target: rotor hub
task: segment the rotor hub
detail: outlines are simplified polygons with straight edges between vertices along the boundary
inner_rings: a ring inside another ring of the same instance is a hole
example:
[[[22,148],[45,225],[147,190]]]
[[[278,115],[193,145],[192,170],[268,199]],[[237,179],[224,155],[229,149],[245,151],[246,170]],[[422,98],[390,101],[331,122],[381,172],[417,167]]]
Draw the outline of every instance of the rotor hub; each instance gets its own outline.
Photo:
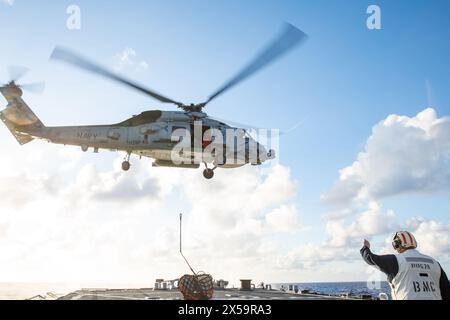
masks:
[[[204,103],[198,104],[192,104],[194,103],[187,105],[183,104],[179,103],[181,104],[177,104],[178,107],[186,112],[202,112],[202,111],[205,106],[205,104]]]
[[[4,86],[0,88],[1,90],[2,88],[2,93],[7,95],[10,96],[22,96],[23,93],[21,88],[13,81],[11,81]]]
[[[13,80],[9,82],[5,85],[5,87],[10,88],[19,88],[21,87],[17,84],[16,84],[14,80]]]

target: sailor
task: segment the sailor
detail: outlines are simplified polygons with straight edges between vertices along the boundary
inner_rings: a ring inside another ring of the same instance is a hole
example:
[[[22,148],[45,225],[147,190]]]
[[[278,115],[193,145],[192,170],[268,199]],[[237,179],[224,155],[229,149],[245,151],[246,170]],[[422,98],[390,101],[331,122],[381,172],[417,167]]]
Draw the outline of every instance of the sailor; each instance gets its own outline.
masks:
[[[370,242],[364,239],[364,246],[360,251],[363,258],[368,264],[374,266],[387,275],[392,294],[393,300],[450,300],[450,284],[446,274],[438,262],[434,259],[421,253],[417,249],[417,242],[413,234],[407,231],[400,231],[395,233],[392,242],[393,247],[398,254],[380,255],[373,254],[370,249]]]

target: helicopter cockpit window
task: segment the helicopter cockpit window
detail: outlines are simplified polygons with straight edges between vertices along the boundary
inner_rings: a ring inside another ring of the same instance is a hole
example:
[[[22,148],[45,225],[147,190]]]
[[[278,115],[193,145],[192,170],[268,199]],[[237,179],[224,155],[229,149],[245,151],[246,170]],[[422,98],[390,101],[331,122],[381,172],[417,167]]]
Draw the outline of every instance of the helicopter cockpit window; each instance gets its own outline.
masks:
[[[140,114],[118,124],[121,126],[138,126],[144,124],[155,122],[161,117],[162,113],[161,111],[157,110],[153,111],[147,111]]]
[[[250,137],[249,132],[248,134],[247,130],[238,128],[234,130],[234,136],[237,137],[242,138],[246,138]]]
[[[177,135],[182,134],[184,134],[184,136],[188,136],[190,133],[188,129],[186,127],[182,126],[172,126],[172,136],[176,131],[177,133]],[[180,137],[180,141],[184,138]]]
[[[257,135],[257,132],[253,130],[252,130],[249,132],[248,130],[244,130],[244,137],[248,139],[255,139],[255,135]]]

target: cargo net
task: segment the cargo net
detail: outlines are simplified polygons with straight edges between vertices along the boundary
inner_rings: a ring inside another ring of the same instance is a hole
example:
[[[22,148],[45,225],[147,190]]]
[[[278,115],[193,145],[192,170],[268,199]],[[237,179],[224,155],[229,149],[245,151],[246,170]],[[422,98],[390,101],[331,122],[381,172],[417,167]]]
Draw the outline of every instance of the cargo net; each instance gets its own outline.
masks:
[[[185,275],[180,278],[178,285],[179,289],[183,296],[185,300],[208,300],[212,298],[214,290],[213,289],[213,280],[211,275],[202,273],[191,275]]]

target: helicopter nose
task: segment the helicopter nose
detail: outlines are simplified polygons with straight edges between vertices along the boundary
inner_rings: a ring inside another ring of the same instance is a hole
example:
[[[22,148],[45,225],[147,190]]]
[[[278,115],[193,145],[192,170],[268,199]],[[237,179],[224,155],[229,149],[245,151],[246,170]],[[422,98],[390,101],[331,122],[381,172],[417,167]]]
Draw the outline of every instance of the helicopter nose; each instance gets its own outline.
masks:
[[[259,144],[258,145],[258,162],[261,163],[265,162],[265,161],[274,159],[275,157],[275,150],[271,149],[268,152],[267,150],[263,145]]]
[[[276,151],[274,149],[270,149],[267,153],[267,157],[270,161],[271,160],[276,158]]]

